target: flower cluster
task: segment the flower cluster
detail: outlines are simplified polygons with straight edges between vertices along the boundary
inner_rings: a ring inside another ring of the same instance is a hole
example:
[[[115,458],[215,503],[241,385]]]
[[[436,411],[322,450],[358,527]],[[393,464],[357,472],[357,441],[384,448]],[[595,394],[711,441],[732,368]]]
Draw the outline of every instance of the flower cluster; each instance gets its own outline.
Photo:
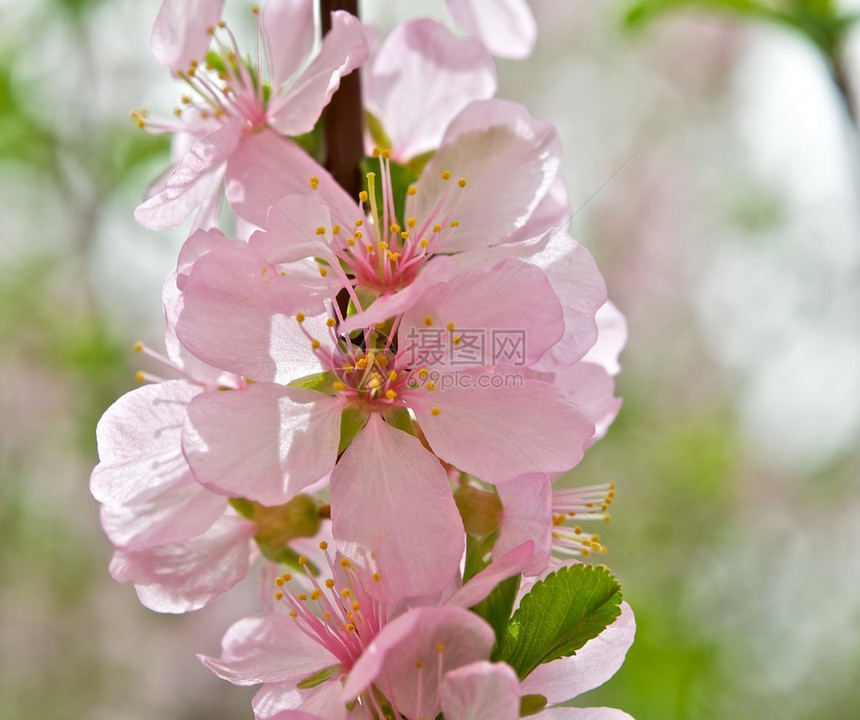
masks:
[[[555,129],[514,102],[497,99],[493,54],[523,58],[534,44],[534,19],[518,0],[448,0],[452,19],[469,34],[457,36],[436,20],[415,19],[378,42],[351,13],[332,12],[318,41],[313,0],[270,0],[252,11],[257,40],[247,48],[222,17],[223,0],[163,0],[152,34],[152,52],[186,88],[172,119],[157,119],[140,109],[131,116],[146,131],[172,134],[175,164],[134,213],[138,221],[152,230],[175,227],[194,214],[193,227],[163,292],[166,352],[134,346],[164,366],[165,374],[140,373],[144,385],[121,398],[104,414],[97,431],[100,460],[90,480],[106,533],[116,548],[110,573],[134,584],[142,604],[163,613],[197,610],[238,583],[259,559],[264,613],[237,622],[224,636],[221,658],[200,657],[218,675],[237,684],[263,684],[253,704],[256,718],[519,718],[623,718],[621,710],[554,707],[612,676],[633,639],[634,619],[609,571],[579,559],[606,550],[592,524],[607,520],[615,485],[562,489],[554,485],[606,431],[620,408],[613,381],[626,330],[591,255],[563,231],[570,214],[559,173],[560,145]],[[331,172],[326,136],[357,123],[364,140],[360,191],[351,195]],[[347,76],[361,71],[364,105],[350,115],[325,109]]]

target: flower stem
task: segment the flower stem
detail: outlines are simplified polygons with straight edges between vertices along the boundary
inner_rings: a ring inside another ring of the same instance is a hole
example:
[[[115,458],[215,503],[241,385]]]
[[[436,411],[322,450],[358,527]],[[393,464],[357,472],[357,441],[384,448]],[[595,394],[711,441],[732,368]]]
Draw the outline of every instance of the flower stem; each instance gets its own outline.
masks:
[[[359,164],[363,156],[363,115],[359,69],[341,79],[340,87],[324,111],[323,117],[326,146],[326,160],[325,165],[336,181],[354,198],[361,188]],[[344,10],[358,17],[358,0],[320,0],[320,6],[323,34],[327,34],[331,29],[331,11]]]

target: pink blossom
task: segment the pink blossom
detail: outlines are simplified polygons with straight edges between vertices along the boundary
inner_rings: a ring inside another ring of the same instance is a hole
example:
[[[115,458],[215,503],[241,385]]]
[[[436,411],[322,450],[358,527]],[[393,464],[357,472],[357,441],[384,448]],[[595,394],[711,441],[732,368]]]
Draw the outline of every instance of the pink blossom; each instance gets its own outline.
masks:
[[[419,19],[398,26],[390,33],[366,67],[364,74],[365,105],[381,124],[389,142],[385,145],[396,162],[404,163],[421,154],[438,148],[446,128],[454,117],[471,102],[491,98],[496,90],[496,72],[493,60],[480,43],[468,38],[458,38],[438,22],[428,19]]]
[[[493,55],[509,58],[524,58],[531,54],[536,40],[537,30],[535,20],[525,0],[445,0],[452,17],[460,26],[482,42]]]
[[[257,181],[241,163],[241,150],[251,137],[261,134],[261,141],[285,154],[305,155],[282,137],[310,132],[344,76],[364,62],[369,50],[359,21],[347,12],[332,13],[332,29],[321,42],[319,52],[311,59],[315,31],[312,0],[269,0],[259,14],[257,59],[253,66],[244,60],[230,28],[216,18],[221,3],[197,1],[203,12],[192,20],[174,0],[164,0],[153,30],[153,50],[190,87],[172,121],[156,121],[139,111],[133,114],[139,125],[153,132],[190,134],[196,141],[163,184],[135,212],[136,219],[147,228],[160,229],[178,226],[195,208],[200,209],[196,226],[208,227],[216,221],[221,184],[225,179],[240,186],[232,191],[234,195]],[[201,31],[211,40],[213,57],[203,58],[209,43],[202,44]],[[304,157],[297,170],[312,160]]]
[[[455,605],[414,608],[392,618],[390,606],[368,587],[380,581],[380,576],[363,573],[344,558],[328,560],[328,579],[319,582],[310,572],[305,574],[313,589],[291,589],[296,579],[289,573],[276,577],[274,598],[284,609],[241,620],[229,629],[222,642],[221,658],[200,657],[202,661],[219,676],[240,685],[264,684],[253,701],[256,718],[311,716],[332,720],[349,717],[370,717],[371,710],[380,710],[379,692],[397,713],[406,713],[408,717],[434,717],[439,708],[438,683],[448,670],[488,657],[493,643],[493,631],[479,617]],[[345,704],[357,699],[356,707],[348,713]]]

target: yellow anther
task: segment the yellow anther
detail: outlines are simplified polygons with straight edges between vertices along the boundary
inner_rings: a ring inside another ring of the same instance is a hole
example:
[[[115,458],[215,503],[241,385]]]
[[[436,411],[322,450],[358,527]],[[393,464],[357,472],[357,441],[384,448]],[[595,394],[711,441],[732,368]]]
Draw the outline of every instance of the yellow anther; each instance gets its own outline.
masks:
[[[397,394],[394,390],[390,389],[386,391],[385,395],[387,399],[392,400],[396,398]]]
[[[604,521],[605,523],[609,523],[611,520],[611,516],[608,514],[607,513],[604,517]]]
[[[359,198],[360,202],[367,202],[369,197],[367,191],[361,191],[359,194]],[[356,225],[360,224],[357,220]]]
[[[432,316],[426,316],[424,320],[424,324],[429,327],[433,325],[433,320]]]
[[[431,414],[434,416],[439,416],[437,415],[441,414],[441,409],[438,407],[434,406],[431,410]]]
[[[320,226],[316,228],[315,233],[318,235],[324,235],[326,231],[324,226]]]
[[[284,579],[281,577],[279,577],[275,579],[275,583],[278,587],[282,587],[284,584]]]
[[[326,578],[325,584],[328,589],[333,589],[335,584],[334,580],[332,578],[328,578],[327,580]]]
[[[386,149],[387,150],[382,150],[381,155],[383,159],[389,159],[390,157],[390,151]]]
[[[355,239],[351,237],[349,238],[347,238],[347,244],[351,247],[355,245]]]
[[[453,228],[455,228],[459,226],[459,221],[455,220],[452,220],[450,223],[450,227]]]
[[[416,668],[420,670],[421,669],[423,669],[424,665],[423,661],[418,660],[417,662],[416,660]]]
[[[280,577],[286,582],[287,582],[291,581],[292,577],[290,573],[285,573]]]
[[[379,157],[381,153],[381,151],[379,147],[374,147],[372,151],[372,156],[375,157]]]
[[[370,254],[374,252],[374,245],[371,243],[369,243],[365,245],[365,249],[368,254]]]
[[[341,226],[336,224],[332,227],[332,231],[335,235],[339,233],[341,229]]]
[[[363,236],[363,233],[360,231],[356,230],[354,234],[355,238],[360,240]]]
[[[312,600],[317,600],[322,596],[322,592],[320,589],[316,588],[312,591],[311,596],[310,596]]]
[[[300,312],[296,314],[295,318],[297,322],[302,323],[305,319],[305,315]]]
[[[434,224],[433,229],[433,231],[438,233],[439,232],[442,230],[442,225],[438,224]]]
[[[308,560],[308,558],[307,557],[302,555],[303,556],[299,556],[298,561],[299,564],[303,566],[307,564]]]
[[[455,336],[453,339],[453,343],[455,346],[459,346],[461,344],[462,340],[462,336]]]
[[[321,344],[319,340],[317,339],[313,339],[311,343],[311,347],[315,350],[320,348]]]
[[[466,180],[465,178],[462,178],[458,179],[458,184],[460,188],[464,188],[466,185]]]
[[[206,32],[209,36],[214,35],[215,31],[215,27],[214,26],[210,26],[206,28]]]
[[[407,192],[408,196],[413,196],[417,194],[417,187],[413,185],[412,185],[408,187]]]
[[[296,596],[298,600],[302,602],[306,602],[307,600],[307,594],[305,593],[301,593]]]
[[[437,643],[435,647],[436,652],[440,654],[445,651],[444,650],[444,645],[441,643]]]
[[[354,624],[350,623],[344,626],[346,631],[349,633],[353,633],[355,632],[355,628]]]
[[[451,172],[447,170],[446,170],[441,173],[441,178],[446,181],[450,179],[451,177]]]
[[[319,186],[319,178],[316,176],[312,176],[309,181],[309,185],[312,190],[317,190]]]
[[[397,378],[397,373],[395,370],[391,370],[390,372],[389,370],[388,377],[389,381],[394,382]]]
[[[218,22],[218,27],[222,29],[226,28],[226,22],[222,20]]]
[[[455,326],[453,322],[449,322],[446,327],[448,331],[453,331],[455,328]]]
[[[404,240],[408,239],[410,235],[410,231],[404,231],[400,233],[400,237]]]
[[[360,603],[357,601],[353,601],[352,605],[351,606],[353,610],[357,612],[360,611]]]
[[[345,372],[353,372],[354,368],[353,366],[348,364],[344,364],[343,366],[342,364],[342,370]]]
[[[402,229],[400,225],[396,223],[390,225],[389,230],[392,233],[399,233]]]
[[[253,6],[251,9],[252,14],[257,15],[259,14],[260,10],[258,6]]]
[[[354,223],[355,226],[358,227],[362,226],[363,222],[363,220],[361,219],[357,219]]]
[[[581,527],[577,526],[575,526],[573,530],[576,535],[580,535],[582,532],[582,531]]]
[[[429,241],[426,239],[422,239],[420,242],[420,246],[423,248],[425,248],[429,245]]]
[[[343,382],[339,381],[334,381],[332,384],[333,389],[338,392],[341,392],[345,390],[345,385]]]
[[[381,579],[380,573],[378,572],[374,572],[372,577],[374,582],[379,582]]]
[[[133,348],[134,352],[138,354],[142,352],[144,347],[142,342],[138,341],[134,343]]]
[[[380,354],[376,356],[376,363],[383,368],[387,366],[389,362],[388,356]]]
[[[344,588],[341,592],[341,596],[343,599],[347,599],[351,596],[351,592],[348,588]]]
[[[145,380],[145,375],[142,371],[138,371],[135,376],[136,381],[139,383],[143,383]]]
[[[418,374],[419,378],[424,379],[425,379],[429,376],[429,372],[427,368],[423,368],[419,370],[417,374]]]
[[[336,322],[334,318],[328,318],[326,322],[327,327],[332,328],[336,325]]]
[[[388,249],[389,245],[386,241],[380,241],[379,246],[380,250],[384,250],[383,251]]]
[[[278,601],[282,600],[284,596],[282,592],[277,592],[275,593],[274,594],[274,598],[277,602]]]
[[[342,558],[340,562],[341,567],[345,569],[350,568],[352,567],[351,562],[346,558]]]
[[[320,267],[319,269],[319,273],[321,277],[325,278],[328,274],[328,270],[324,267]]]
[[[366,369],[367,365],[368,362],[367,357],[363,357],[356,361],[355,367],[358,369]]]
[[[435,389],[436,385],[435,381],[429,381],[426,385],[427,390],[431,391]]]
[[[298,614],[296,611],[292,610],[290,610],[289,613],[290,617],[295,618],[299,617],[298,616]]]

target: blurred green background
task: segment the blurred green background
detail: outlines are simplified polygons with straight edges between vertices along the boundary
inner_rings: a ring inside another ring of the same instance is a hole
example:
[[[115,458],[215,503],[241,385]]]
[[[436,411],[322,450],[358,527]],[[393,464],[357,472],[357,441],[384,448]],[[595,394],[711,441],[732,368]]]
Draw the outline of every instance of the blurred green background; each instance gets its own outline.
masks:
[[[630,2],[533,0],[541,35],[532,59],[500,63],[500,93],[557,124],[565,144],[564,176],[571,192],[571,233],[597,256],[615,301],[629,317],[630,338],[617,388],[625,405],[616,424],[571,476],[576,483],[615,481],[619,489],[612,523],[599,531],[639,621],[637,640],[618,676],[580,703],[619,706],[641,720],[766,718],[793,720],[857,718],[860,705],[860,448],[860,150],[832,76],[860,82],[860,43],[833,18],[850,16],[852,5],[821,1]],[[148,34],[158,3],[127,0],[0,0],[0,214],[0,372],[0,720],[26,718],[246,718],[252,692],[219,681],[195,661],[193,652],[216,652],[223,629],[256,606],[254,581],[203,611],[183,617],[157,616],[138,605],[132,587],[115,584],[106,573],[111,552],[86,485],[95,457],[94,426],[103,409],[134,384],[136,339],[160,346],[160,286],[173,265],[183,233],[149,233],[132,222],[131,211],[168,161],[168,142],[135,130],[127,111],[145,104],[169,112],[181,91],[148,55]],[[364,12],[385,28],[417,10],[411,3],[364,1]],[[630,29],[664,5],[678,6]],[[441,1],[420,8],[442,18]]]

